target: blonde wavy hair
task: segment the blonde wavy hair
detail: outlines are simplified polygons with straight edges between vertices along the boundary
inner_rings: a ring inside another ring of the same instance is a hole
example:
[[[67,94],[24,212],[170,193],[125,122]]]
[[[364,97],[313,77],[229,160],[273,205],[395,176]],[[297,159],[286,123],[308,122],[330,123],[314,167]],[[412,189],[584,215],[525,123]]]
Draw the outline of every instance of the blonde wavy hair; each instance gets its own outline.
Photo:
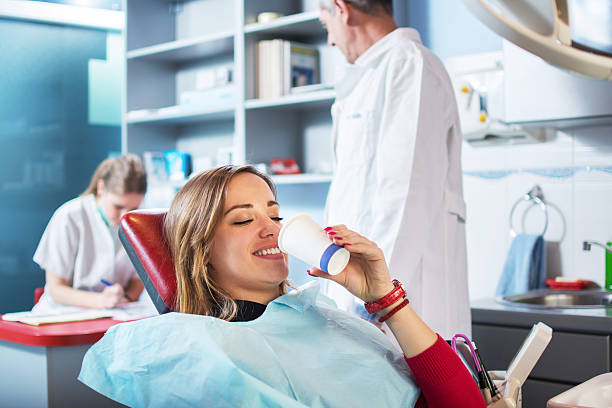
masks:
[[[99,164],[94,173],[87,188],[81,195],[82,196],[93,194],[98,197],[98,184],[99,180],[103,181],[106,190],[114,194],[120,195],[130,193],[145,194],[147,189],[147,183],[146,172],[143,163],[137,155],[131,154],[126,154],[120,156],[108,158]]]
[[[250,165],[236,166],[229,165],[215,168],[202,173],[189,180],[177,194],[172,202],[164,221],[164,235],[173,257],[177,281],[177,298],[175,308],[178,312],[218,317],[224,320],[231,320],[237,315],[237,305],[228,292],[215,283],[210,273],[211,266],[209,263],[212,245],[216,230],[222,218],[229,183],[235,175],[247,172],[258,176],[266,182],[276,198],[276,188],[271,179]],[[285,280],[279,286],[279,296],[286,293],[289,281]]]

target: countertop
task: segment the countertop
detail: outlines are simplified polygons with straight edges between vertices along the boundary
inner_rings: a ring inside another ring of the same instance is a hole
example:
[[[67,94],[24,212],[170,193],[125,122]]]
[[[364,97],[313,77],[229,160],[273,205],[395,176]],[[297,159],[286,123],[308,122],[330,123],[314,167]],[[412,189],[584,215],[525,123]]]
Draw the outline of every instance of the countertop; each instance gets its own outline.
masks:
[[[518,306],[502,304],[493,299],[483,299],[470,302],[471,309],[472,323],[522,327],[530,328],[536,323],[540,321],[557,330],[582,333],[589,333],[612,334],[612,307],[603,308],[559,309],[538,309],[525,306]]]
[[[28,325],[23,323],[0,320],[0,341],[4,341],[33,346],[43,346],[47,347],[85,345],[83,344],[92,344],[98,341],[110,327],[121,322],[113,320],[109,318],[104,319],[90,320],[84,321],[48,324],[37,326]]]

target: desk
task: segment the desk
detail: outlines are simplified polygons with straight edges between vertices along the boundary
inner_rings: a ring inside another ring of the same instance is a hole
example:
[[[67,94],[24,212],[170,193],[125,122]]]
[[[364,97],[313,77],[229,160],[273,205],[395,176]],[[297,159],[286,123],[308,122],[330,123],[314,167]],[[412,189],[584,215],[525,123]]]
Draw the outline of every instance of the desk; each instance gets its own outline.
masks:
[[[77,380],[83,357],[90,346],[101,338],[108,328],[120,322],[108,318],[86,321],[33,326],[20,323],[0,320],[0,407],[72,407],[87,406],[87,408],[102,407],[119,407],[123,406],[94,391]]]

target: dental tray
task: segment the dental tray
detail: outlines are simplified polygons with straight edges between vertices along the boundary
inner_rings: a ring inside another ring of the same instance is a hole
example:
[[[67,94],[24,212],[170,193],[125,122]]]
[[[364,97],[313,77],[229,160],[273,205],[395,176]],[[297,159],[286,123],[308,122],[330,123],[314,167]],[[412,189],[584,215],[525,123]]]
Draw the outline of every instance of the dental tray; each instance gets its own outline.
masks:
[[[547,279],[546,283],[550,288],[552,290],[582,290],[587,288],[591,285],[591,281],[587,280],[579,280],[581,279],[574,280],[564,279],[560,280],[554,279]]]

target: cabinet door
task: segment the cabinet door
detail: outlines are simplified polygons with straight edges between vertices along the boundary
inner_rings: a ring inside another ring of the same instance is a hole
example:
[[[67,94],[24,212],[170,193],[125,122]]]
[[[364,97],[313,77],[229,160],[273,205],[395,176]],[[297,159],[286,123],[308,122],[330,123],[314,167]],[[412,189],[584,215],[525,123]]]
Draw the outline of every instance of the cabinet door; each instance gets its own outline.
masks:
[[[565,382],[571,384],[577,384],[585,381],[597,375],[610,371],[610,336],[601,335],[579,334],[553,331],[553,338],[532,371],[529,378],[536,379]],[[473,338],[479,349],[485,364],[489,370],[505,370],[529,333],[529,329],[493,326],[474,324],[473,329]]]
[[[528,379],[522,387],[522,406],[527,408],[530,407],[545,407],[548,400],[573,387],[573,385],[552,382]]]

